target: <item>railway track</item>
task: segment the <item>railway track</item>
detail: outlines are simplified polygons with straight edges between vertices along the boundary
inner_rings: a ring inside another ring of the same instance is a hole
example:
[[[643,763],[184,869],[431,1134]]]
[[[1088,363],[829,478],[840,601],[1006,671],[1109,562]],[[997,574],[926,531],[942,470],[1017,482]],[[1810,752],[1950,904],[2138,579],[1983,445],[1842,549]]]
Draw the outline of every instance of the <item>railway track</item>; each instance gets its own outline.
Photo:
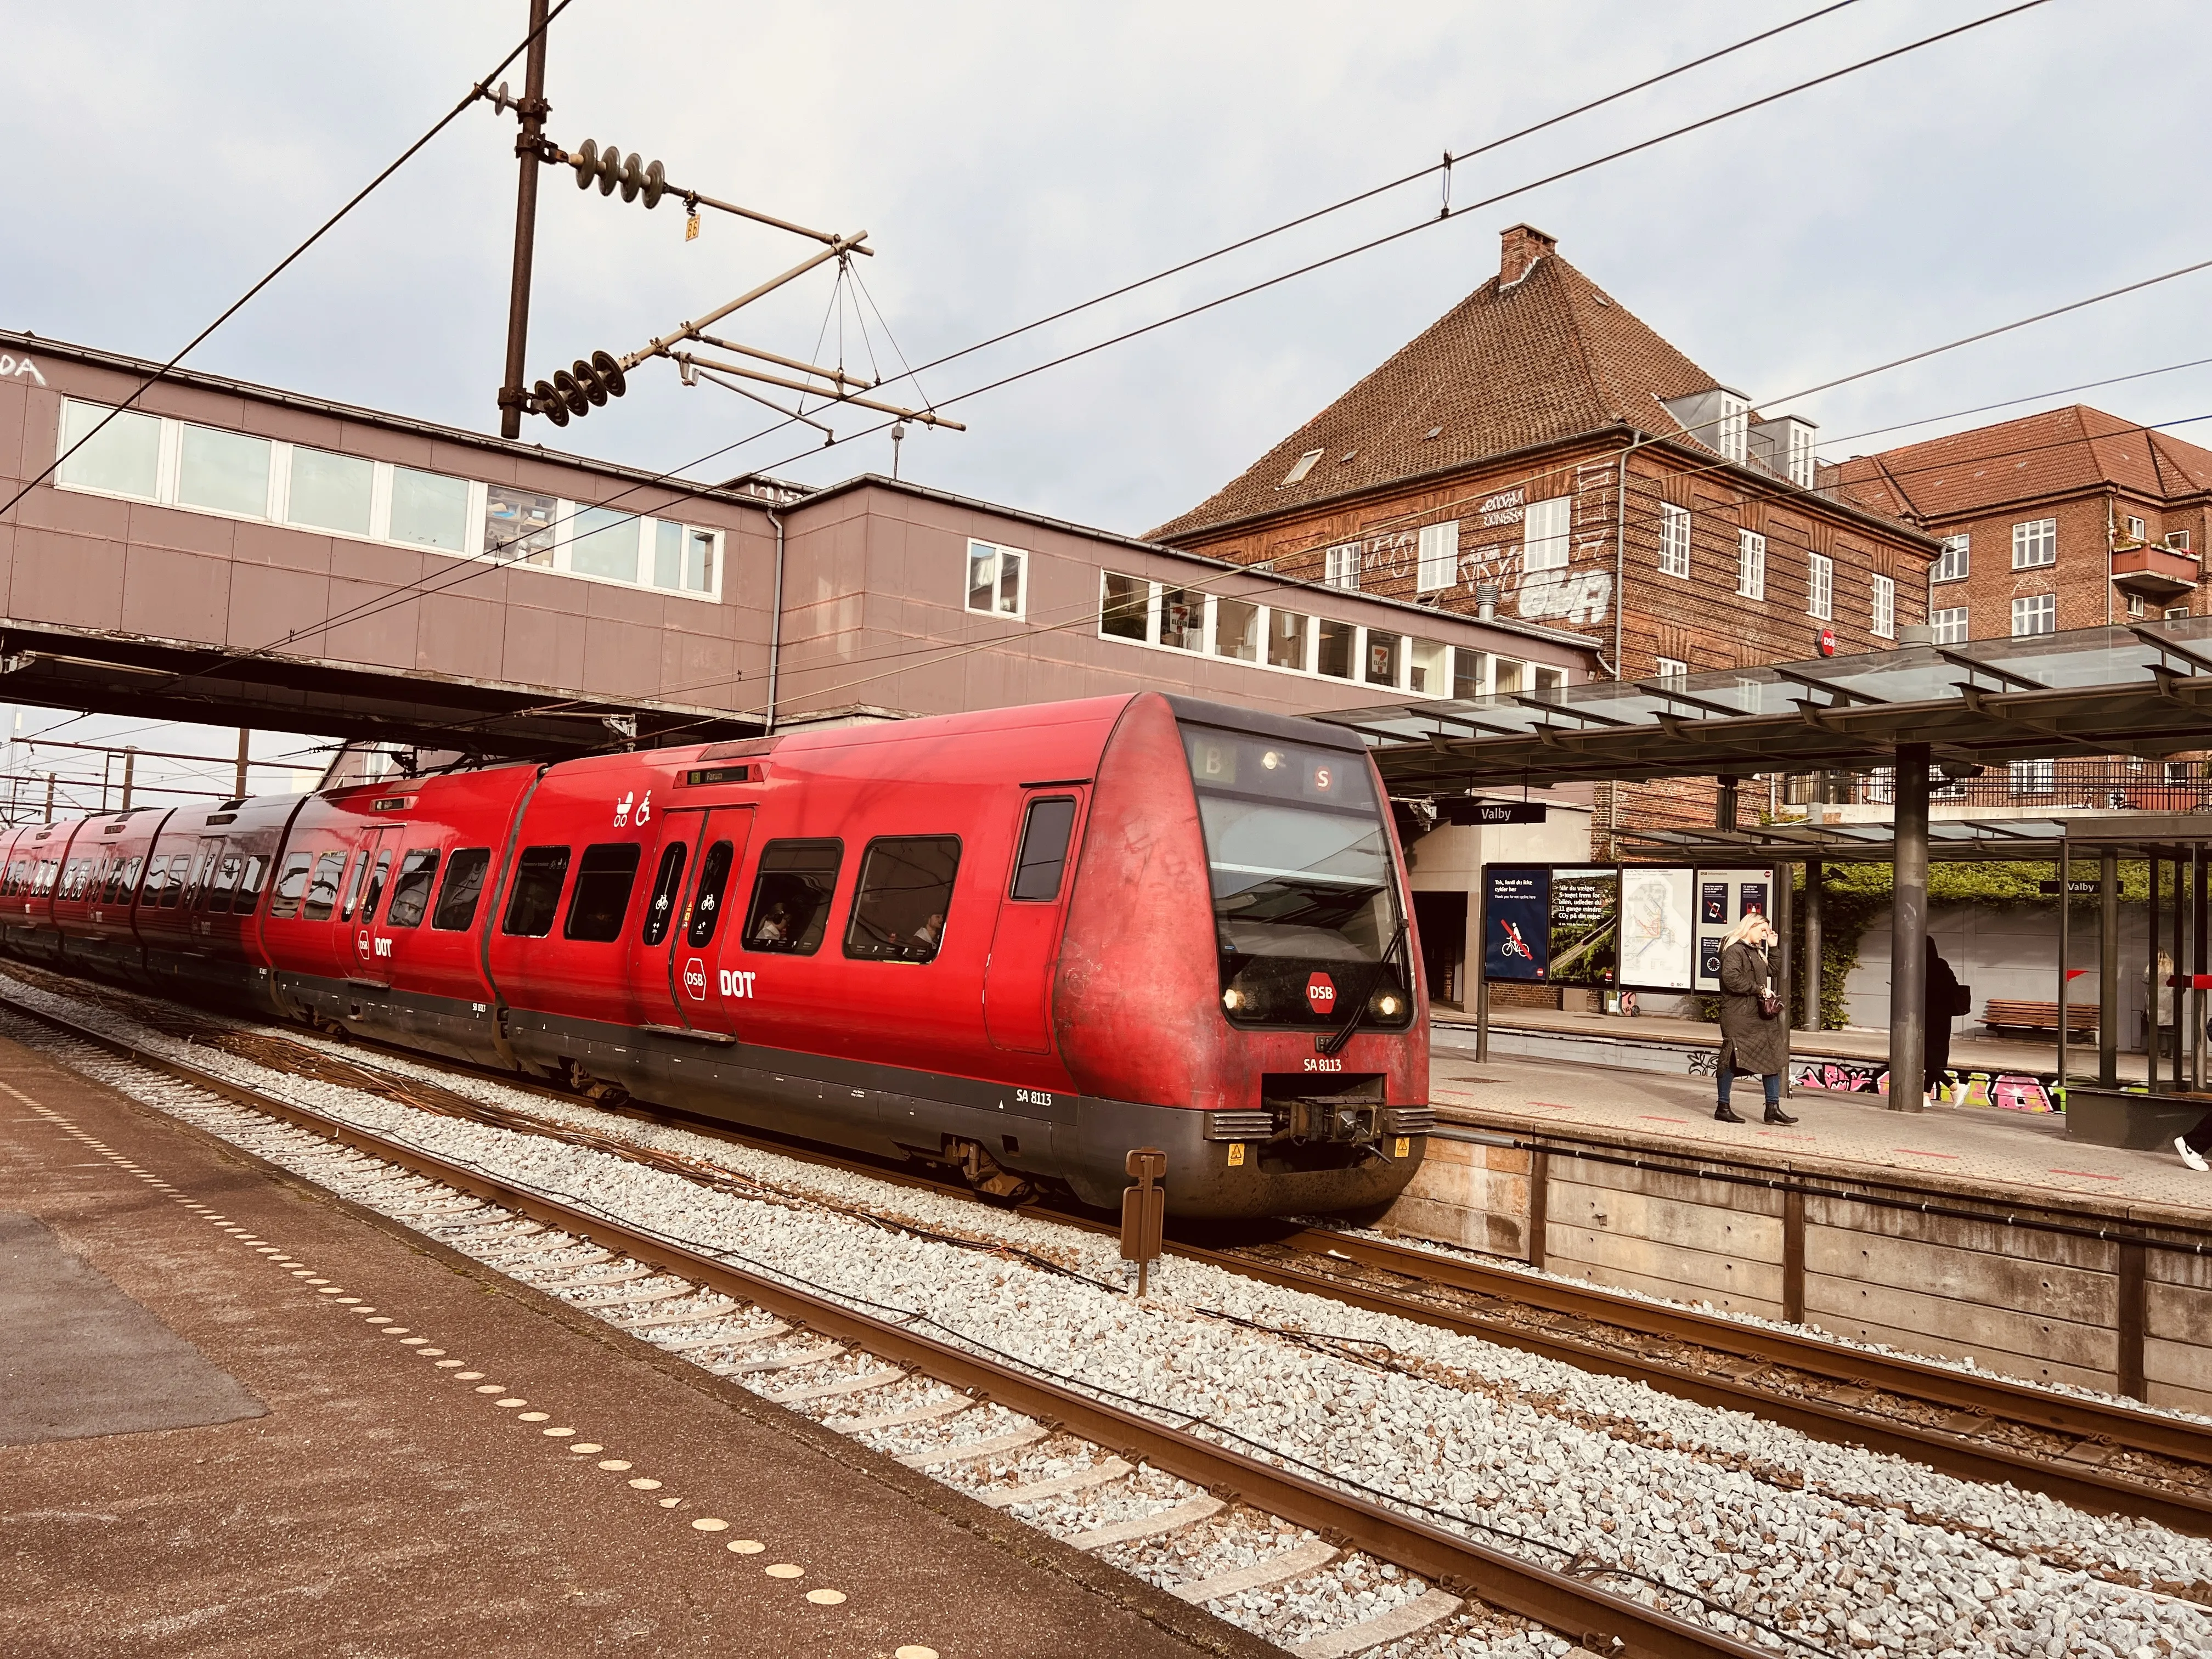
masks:
[[[2004,1481],[2093,1512],[2137,1517],[2212,1537],[2212,1426],[1626,1296],[1462,1256],[1326,1228],[1300,1227],[1249,1244],[1170,1238],[1169,1254],[1261,1280],[1632,1380],[1702,1405],[1740,1410],[1832,1443],[1863,1445],[1975,1481]],[[335,1057],[302,1042],[217,1024],[196,1012],[151,1004],[168,1017],[173,1032],[272,1066],[384,1094],[407,1105],[566,1139],[625,1158],[654,1159],[633,1143],[487,1105],[453,1091]],[[726,1140],[970,1200],[970,1189],[885,1163],[755,1134],[703,1118],[626,1102],[613,1109]],[[142,1022],[150,1015],[146,1000],[57,975],[35,974],[59,994],[100,999]],[[580,1097],[549,1084],[455,1066],[453,1069],[574,1107]],[[1098,1234],[1115,1231],[1092,1217],[1048,1204],[1030,1204],[1024,1211]],[[712,1178],[708,1165],[662,1158],[690,1178]],[[425,1056],[390,1050],[420,1066]]]
[[[1208,1437],[1196,1419],[1181,1427],[925,1329],[915,1320],[885,1317],[647,1227],[326,1115],[3,994],[0,1005],[55,1034],[62,1044],[86,1046],[270,1125],[316,1138],[356,1178],[338,1188],[384,1179],[368,1160],[429,1183],[406,1194],[426,1232],[465,1229],[477,1260],[552,1255],[569,1245],[586,1247],[567,1278],[544,1288],[613,1287],[606,1310],[647,1309],[645,1319],[609,1321],[649,1340],[653,1328],[687,1330],[726,1323],[728,1333],[682,1337],[680,1348],[738,1356],[708,1367],[723,1375],[755,1375],[866,1357],[873,1365],[828,1383],[770,1389],[766,1397],[786,1403],[866,1395],[922,1377],[957,1391],[959,1398],[907,1413],[845,1419],[849,1431],[952,1419],[989,1402],[1019,1414],[1029,1425],[1005,1435],[908,1455],[909,1466],[935,1470],[1066,1435],[1091,1448],[1086,1471],[982,1495],[996,1506],[1013,1506],[1158,1470],[1200,1491],[1179,1506],[1067,1540],[1086,1550],[1167,1534],[1239,1505],[1316,1535],[1310,1541],[1237,1571],[1175,1587],[1183,1599],[1203,1602],[1289,1582],[1353,1551],[1425,1581],[1426,1588],[1373,1619],[1310,1637],[1291,1650],[1318,1659],[1362,1653],[1425,1632],[1478,1607],[1542,1626],[1591,1654],[1671,1659],[1824,1650],[1794,1636],[1755,1646],[1590,1581],[1640,1575],[1592,1565],[1581,1576],[1552,1570],[1397,1506],[1383,1504]],[[424,1110],[471,1117],[545,1135],[549,1125],[324,1055],[303,1044],[285,1044],[307,1062],[296,1069],[332,1081],[331,1072]],[[823,1339],[794,1363],[744,1358],[750,1343],[797,1333]],[[562,1132],[578,1144],[677,1167],[696,1179],[704,1168],[609,1138]],[[1677,1599],[1693,1591],[1645,1580],[1646,1591]]]

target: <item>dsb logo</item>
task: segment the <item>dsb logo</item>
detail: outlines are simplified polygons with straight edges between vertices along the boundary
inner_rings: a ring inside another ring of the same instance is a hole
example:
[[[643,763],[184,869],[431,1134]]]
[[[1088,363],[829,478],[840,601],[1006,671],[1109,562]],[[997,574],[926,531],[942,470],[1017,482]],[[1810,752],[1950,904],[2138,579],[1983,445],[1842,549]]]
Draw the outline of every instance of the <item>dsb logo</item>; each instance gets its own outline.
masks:
[[[1305,998],[1316,1017],[1327,1017],[1334,1009],[1337,994],[1334,981],[1328,974],[1317,971],[1311,975],[1305,988]]]
[[[702,959],[696,956],[685,960],[682,972],[682,983],[686,993],[692,1000],[704,1001],[707,993],[707,972]]]

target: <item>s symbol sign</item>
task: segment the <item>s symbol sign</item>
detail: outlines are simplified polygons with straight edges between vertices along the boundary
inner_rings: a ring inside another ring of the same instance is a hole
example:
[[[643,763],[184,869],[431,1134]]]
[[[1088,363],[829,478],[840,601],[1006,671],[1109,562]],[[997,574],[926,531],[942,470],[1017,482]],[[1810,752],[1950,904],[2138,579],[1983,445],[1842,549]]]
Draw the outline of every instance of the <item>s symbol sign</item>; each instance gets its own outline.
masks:
[[[1328,1018],[1334,1010],[1337,994],[1333,980],[1327,973],[1317,971],[1310,975],[1305,988],[1305,998],[1314,1014],[1319,1018]]]
[[[685,994],[694,1000],[703,1001],[707,995],[708,976],[702,958],[694,956],[686,959],[682,968],[682,981]]]

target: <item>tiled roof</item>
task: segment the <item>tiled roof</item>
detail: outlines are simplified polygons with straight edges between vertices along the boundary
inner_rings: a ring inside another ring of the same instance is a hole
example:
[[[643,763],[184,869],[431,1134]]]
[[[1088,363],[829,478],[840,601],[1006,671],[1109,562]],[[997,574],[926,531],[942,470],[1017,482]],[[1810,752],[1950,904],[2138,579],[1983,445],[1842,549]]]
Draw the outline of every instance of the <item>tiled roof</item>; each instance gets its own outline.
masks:
[[[1838,469],[1838,479],[1856,496],[1885,512],[1915,514],[1929,525],[1957,520],[2008,502],[2075,491],[2119,488],[2167,501],[2212,489],[2212,452],[2078,404],[1847,461]]]
[[[1626,422],[1644,431],[1678,434],[1681,428],[1657,402],[1711,388],[1717,381],[1558,254],[1547,252],[1509,287],[1492,278],[1204,503],[1150,532],[1154,539],[1186,536],[1208,526],[1481,461],[1488,457]],[[1317,448],[1324,453],[1300,480],[1285,482],[1303,455]]]

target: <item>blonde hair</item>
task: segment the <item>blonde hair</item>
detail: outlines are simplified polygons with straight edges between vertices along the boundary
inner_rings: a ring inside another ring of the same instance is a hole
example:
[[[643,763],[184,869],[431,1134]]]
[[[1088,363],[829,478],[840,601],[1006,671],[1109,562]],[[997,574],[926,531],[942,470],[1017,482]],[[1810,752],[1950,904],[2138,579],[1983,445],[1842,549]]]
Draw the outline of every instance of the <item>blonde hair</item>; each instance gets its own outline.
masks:
[[[1768,926],[1768,919],[1762,914],[1754,911],[1747,913],[1731,927],[1723,938],[1723,947],[1745,942],[1754,927]]]

